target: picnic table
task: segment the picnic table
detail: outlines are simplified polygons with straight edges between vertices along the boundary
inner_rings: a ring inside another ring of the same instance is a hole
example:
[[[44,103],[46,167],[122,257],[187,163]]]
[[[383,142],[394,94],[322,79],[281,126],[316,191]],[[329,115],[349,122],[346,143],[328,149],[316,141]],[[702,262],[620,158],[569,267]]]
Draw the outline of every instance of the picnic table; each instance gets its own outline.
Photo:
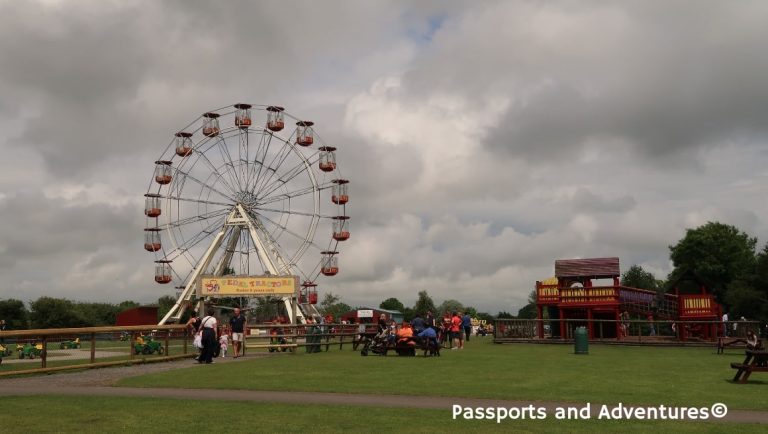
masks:
[[[737,373],[734,377],[733,382],[746,383],[752,372],[768,372],[768,351],[750,350],[746,350],[746,356],[743,363],[731,363],[732,369],[737,369]]]
[[[738,345],[739,344],[743,344],[746,346],[748,343],[745,338],[737,338],[719,337],[717,344],[717,354],[723,354],[725,347]]]

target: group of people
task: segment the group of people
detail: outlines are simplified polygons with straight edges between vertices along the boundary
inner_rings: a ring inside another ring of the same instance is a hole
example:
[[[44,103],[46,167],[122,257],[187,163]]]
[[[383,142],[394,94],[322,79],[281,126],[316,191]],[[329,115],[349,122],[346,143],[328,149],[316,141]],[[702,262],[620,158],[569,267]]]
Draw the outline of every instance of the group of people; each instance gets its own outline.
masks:
[[[423,318],[419,313],[410,322],[404,321],[399,325],[393,320],[387,320],[386,314],[382,313],[378,320],[378,334],[388,331],[390,344],[394,345],[400,342],[413,342],[428,339],[452,349],[464,349],[464,341],[469,341],[472,331],[471,315],[460,312],[445,313],[441,322],[437,321],[431,311],[427,311]],[[364,327],[361,323],[361,337],[365,332]]]
[[[195,360],[199,363],[209,364],[214,363],[213,359],[217,353],[222,357],[226,357],[230,339],[231,338],[234,353],[233,358],[241,357],[242,353],[242,345],[244,334],[244,329],[246,320],[240,308],[235,308],[233,312],[233,316],[229,321],[228,325],[220,326],[215,316],[215,310],[212,308],[208,308],[204,317],[193,317],[187,322],[187,326],[191,328],[196,335],[200,335],[200,342],[201,346],[199,355]]]

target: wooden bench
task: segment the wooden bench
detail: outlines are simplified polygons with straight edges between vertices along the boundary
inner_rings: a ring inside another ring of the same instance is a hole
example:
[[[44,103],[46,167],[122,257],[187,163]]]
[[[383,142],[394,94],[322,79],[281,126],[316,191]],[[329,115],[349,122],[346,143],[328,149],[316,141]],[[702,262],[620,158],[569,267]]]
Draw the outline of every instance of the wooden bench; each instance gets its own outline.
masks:
[[[768,372],[768,351],[746,350],[746,357],[743,363],[731,363],[731,368],[736,369],[737,371],[733,381],[742,384],[747,382],[752,372]]]

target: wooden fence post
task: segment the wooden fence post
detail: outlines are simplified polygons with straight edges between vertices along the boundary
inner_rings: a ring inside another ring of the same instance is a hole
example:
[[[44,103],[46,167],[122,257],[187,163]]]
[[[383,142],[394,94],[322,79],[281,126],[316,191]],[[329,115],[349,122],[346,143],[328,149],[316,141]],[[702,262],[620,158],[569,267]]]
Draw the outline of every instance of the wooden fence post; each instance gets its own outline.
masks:
[[[170,344],[169,346],[171,330],[166,330],[165,343],[165,349],[164,353],[167,357],[169,354]]]
[[[42,339],[42,343],[41,362],[41,368],[46,368],[47,366],[47,336],[43,336]]]
[[[131,333],[129,336],[128,342],[129,344],[129,349],[130,359],[134,359],[135,355],[134,354],[134,343],[135,339],[133,334]]]
[[[91,342],[90,355],[90,361],[91,363],[95,363],[96,342],[95,336],[95,332],[91,333],[91,337],[90,344]]]

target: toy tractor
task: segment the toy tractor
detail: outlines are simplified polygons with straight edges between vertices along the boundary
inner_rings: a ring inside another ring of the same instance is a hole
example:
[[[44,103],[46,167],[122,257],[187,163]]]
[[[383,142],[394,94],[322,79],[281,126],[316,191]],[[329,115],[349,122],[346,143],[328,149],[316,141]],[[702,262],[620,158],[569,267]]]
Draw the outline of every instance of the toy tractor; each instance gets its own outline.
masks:
[[[2,343],[0,343],[0,364],[2,364],[2,362],[3,358],[11,355],[12,351],[9,347]]]
[[[26,343],[25,345],[17,344],[17,348],[19,360],[24,358],[33,359],[40,356],[42,353],[43,348],[42,344],[38,343],[36,344]]]
[[[149,355],[155,353],[161,356],[164,352],[164,346],[159,342],[155,341],[152,336],[139,336],[135,339],[134,346],[134,351],[136,355],[140,354]]]
[[[287,340],[284,338],[283,334],[282,329],[271,328],[270,331],[270,344],[275,345],[283,345],[287,344]],[[277,352],[279,351],[286,352],[288,348],[284,346],[283,347],[276,346],[270,347],[268,349],[269,352]]]
[[[81,339],[77,338],[74,341],[70,340],[61,342],[60,345],[60,349],[79,349],[81,346],[80,340]]]

